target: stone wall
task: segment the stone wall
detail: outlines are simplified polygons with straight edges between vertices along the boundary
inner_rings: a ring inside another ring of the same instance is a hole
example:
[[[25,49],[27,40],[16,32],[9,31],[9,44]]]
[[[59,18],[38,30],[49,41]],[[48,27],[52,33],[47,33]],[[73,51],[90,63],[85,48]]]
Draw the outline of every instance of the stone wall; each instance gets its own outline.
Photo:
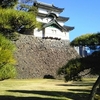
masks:
[[[18,74],[17,78],[42,78],[46,75],[51,75],[56,78],[57,78],[57,70],[68,62],[71,58],[74,58],[79,55],[77,53],[72,47],[69,46],[69,41],[59,40],[55,40],[45,39],[37,38],[31,35],[21,35],[19,39],[15,43],[17,47],[17,50],[15,54],[15,57],[17,61],[16,69],[17,69]]]

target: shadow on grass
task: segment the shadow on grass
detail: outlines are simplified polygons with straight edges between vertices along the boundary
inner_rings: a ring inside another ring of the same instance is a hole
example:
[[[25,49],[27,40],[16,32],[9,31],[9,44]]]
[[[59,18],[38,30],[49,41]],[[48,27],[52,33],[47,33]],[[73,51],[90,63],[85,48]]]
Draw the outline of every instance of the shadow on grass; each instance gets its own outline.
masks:
[[[77,89],[68,89],[69,91],[73,91],[82,92],[86,92],[90,93],[91,90],[87,90]]]
[[[55,84],[58,86],[92,86],[94,84],[92,83],[78,83],[80,84],[76,83],[78,84]]]
[[[5,95],[7,96],[0,96],[0,100],[57,100],[59,99],[47,98],[35,97],[21,97],[9,96]]]
[[[68,100],[68,98],[74,100],[87,100],[87,99],[89,95],[88,94],[84,92],[82,93],[83,92],[79,93],[71,92],[66,92],[52,91],[41,91],[37,90],[36,92],[36,90],[32,91],[26,90],[7,90],[10,92],[26,93],[29,94],[36,94],[46,96],[50,96],[59,98],[59,99],[51,98],[47,98],[33,97],[11,97],[9,96],[7,97],[12,99],[5,99],[6,97],[7,96],[3,97],[0,97],[0,100],[61,100],[60,98],[63,97],[67,98],[65,99],[61,99],[64,100]]]

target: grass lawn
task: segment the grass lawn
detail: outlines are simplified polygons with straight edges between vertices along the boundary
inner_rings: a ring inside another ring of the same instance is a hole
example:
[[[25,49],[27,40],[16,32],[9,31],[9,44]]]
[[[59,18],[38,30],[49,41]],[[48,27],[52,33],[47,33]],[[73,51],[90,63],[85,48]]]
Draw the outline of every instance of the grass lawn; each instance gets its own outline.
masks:
[[[45,79],[24,79],[20,80],[18,79],[8,80],[0,81],[0,100],[87,100],[89,94],[92,86],[95,80],[95,78],[87,78],[83,79],[83,81],[77,82],[69,82],[65,83],[65,82],[61,80]]]

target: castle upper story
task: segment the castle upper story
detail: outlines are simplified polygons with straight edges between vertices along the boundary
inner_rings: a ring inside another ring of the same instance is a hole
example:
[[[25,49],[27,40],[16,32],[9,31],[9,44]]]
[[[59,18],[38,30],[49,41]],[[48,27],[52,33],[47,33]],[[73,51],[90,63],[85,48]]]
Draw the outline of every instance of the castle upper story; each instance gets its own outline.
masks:
[[[34,35],[38,37],[47,38],[51,38],[49,37],[53,38],[57,38],[55,39],[59,38],[57,39],[69,40],[69,31],[73,30],[75,28],[73,27],[67,26],[66,27],[65,22],[69,20],[69,17],[66,17],[60,16],[60,13],[64,11],[64,8],[60,8],[53,5],[54,4],[49,4],[41,2],[35,1],[34,4],[35,8],[36,6],[38,10],[37,19],[36,17],[37,21],[38,21],[42,23],[42,28],[41,30],[35,29]]]

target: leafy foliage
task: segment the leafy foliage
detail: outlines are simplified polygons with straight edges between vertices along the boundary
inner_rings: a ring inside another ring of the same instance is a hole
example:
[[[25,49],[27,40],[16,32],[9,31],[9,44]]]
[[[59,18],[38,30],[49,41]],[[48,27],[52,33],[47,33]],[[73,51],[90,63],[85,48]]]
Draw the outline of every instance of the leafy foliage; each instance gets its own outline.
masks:
[[[38,27],[39,28],[41,26],[39,22],[36,21],[36,17],[37,9],[33,7],[30,7],[29,11],[28,12],[15,10],[16,9],[11,9],[17,4],[18,0],[1,0],[0,3],[0,81],[1,80],[14,77],[16,73],[15,68],[14,66],[16,61],[15,61],[13,53],[14,53],[15,47],[11,42],[4,37],[3,36],[4,35],[5,36],[10,39],[13,40],[17,40],[19,36],[19,33],[24,34],[24,33],[26,34],[30,34],[30,33],[32,34],[34,28]],[[1,34],[4,34],[2,35]]]
[[[85,70],[86,69],[91,69],[90,72],[92,74],[96,74],[100,75],[100,67],[99,69],[100,61],[100,51],[96,51],[91,55],[87,56],[83,58],[78,58],[72,59],[64,66],[60,69],[59,70],[58,74],[64,74],[65,79],[66,81],[73,80],[79,77],[79,74],[80,72]],[[80,46],[80,45],[82,46],[87,45],[91,47],[96,46],[100,44],[100,33],[97,33],[93,34],[89,34],[83,35],[74,39],[71,43],[72,46]]]
[[[20,11],[9,9],[0,9],[0,31],[6,36],[11,36],[11,35],[15,33],[13,32],[25,33],[25,31],[30,30],[31,32],[34,28],[39,27],[40,27],[40,25],[36,20],[36,16],[30,12],[26,12]]]
[[[20,0],[17,7],[17,10],[28,11],[33,7],[34,0]]]
[[[65,80],[68,81],[73,80],[77,80],[81,78],[80,74],[79,73],[87,69],[90,69],[90,72],[89,73],[97,75],[100,75],[100,67],[99,69],[100,61],[100,51],[98,52],[94,52],[92,55],[82,58],[71,59],[66,65],[59,69],[58,74],[60,75],[64,75]]]
[[[83,46],[87,46],[100,45],[100,33],[95,33],[91,34],[88,34],[82,35],[74,39],[70,44],[73,46],[77,46],[82,45]]]
[[[94,97],[97,89],[96,89],[99,84],[100,86],[100,66],[99,68],[100,64],[100,51],[95,51],[97,52],[92,53],[92,55],[84,57],[84,58],[73,59],[68,62],[68,64],[67,64],[63,67],[60,69],[58,74],[62,74],[63,72],[64,76],[64,77],[66,81],[73,80],[78,78],[80,72],[86,69],[90,69],[90,73],[93,74],[97,74],[99,76],[93,86],[90,94],[89,100],[94,100]],[[89,34],[83,35],[74,39],[71,43],[72,46],[81,46],[79,45],[84,46],[88,46],[93,48],[91,49],[96,49],[94,48],[98,45],[100,45],[100,33],[96,33],[94,34]]]
[[[10,42],[11,41],[5,38],[5,37],[0,34],[0,80],[6,78],[10,78],[14,76],[15,74],[15,70],[14,66],[16,62],[13,54],[14,54],[15,49],[16,49],[15,45]]]
[[[9,64],[7,64],[1,68],[0,69],[0,80],[3,80],[11,78],[15,78],[16,74],[17,74],[16,70],[14,66]]]
[[[17,4],[18,0],[0,0],[0,7],[3,8],[12,8]]]
[[[73,59],[69,61],[66,65],[59,69],[58,74],[60,75],[64,75],[65,81],[76,80],[79,78],[78,73],[81,69],[82,70],[80,66],[81,66],[80,59],[76,58],[78,59]],[[76,70],[77,70],[77,71],[76,72]]]

